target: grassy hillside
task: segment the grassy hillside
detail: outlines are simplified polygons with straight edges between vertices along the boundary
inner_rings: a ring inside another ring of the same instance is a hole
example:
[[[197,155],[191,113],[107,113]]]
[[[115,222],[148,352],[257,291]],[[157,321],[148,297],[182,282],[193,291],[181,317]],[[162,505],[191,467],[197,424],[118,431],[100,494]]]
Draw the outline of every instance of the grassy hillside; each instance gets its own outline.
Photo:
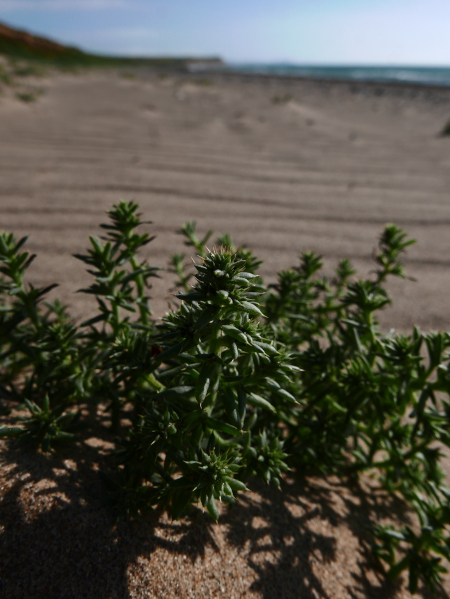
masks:
[[[166,68],[186,69],[188,65],[198,60],[187,57],[173,58],[129,58],[106,56],[91,54],[82,51],[77,48],[63,45],[42,37],[36,36],[27,32],[15,29],[0,22],[0,53],[12,58],[37,61],[57,66],[148,66]],[[220,59],[214,58],[201,59],[202,63],[207,62],[221,64]]]

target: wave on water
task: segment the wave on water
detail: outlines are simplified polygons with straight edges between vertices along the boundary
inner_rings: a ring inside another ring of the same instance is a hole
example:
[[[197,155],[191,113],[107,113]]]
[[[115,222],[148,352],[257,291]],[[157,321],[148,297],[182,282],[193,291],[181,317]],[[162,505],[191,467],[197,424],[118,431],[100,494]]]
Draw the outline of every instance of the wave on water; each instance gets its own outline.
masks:
[[[384,83],[388,82],[407,83],[434,86],[441,86],[450,87],[450,67],[419,67],[393,66],[387,67],[365,66],[312,66],[285,64],[230,63],[225,65],[224,70],[246,74],[272,75],[324,79],[349,80],[355,81]]]

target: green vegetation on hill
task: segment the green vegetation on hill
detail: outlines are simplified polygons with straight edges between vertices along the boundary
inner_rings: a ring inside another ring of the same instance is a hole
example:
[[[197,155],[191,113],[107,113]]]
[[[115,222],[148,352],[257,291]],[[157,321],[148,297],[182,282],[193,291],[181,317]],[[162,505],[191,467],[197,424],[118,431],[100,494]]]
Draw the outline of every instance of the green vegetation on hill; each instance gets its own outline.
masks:
[[[171,58],[131,58],[97,55],[84,52],[74,47],[66,46],[32,34],[12,28],[0,22],[0,53],[10,58],[31,61],[38,61],[53,66],[66,68],[81,67],[135,67],[144,66],[165,69],[187,69],[188,65],[197,60],[189,57]],[[220,60],[215,58],[201,60],[202,63],[215,63],[220,64]]]

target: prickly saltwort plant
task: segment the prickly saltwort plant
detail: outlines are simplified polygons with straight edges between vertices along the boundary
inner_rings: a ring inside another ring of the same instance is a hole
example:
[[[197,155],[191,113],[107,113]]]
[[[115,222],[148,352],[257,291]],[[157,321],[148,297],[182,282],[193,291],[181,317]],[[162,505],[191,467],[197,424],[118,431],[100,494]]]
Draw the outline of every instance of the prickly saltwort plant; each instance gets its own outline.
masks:
[[[123,467],[140,486],[144,482],[152,487],[154,502],[171,502],[172,516],[180,517],[192,502],[201,501],[214,519],[218,517],[217,500],[234,502],[236,491],[245,489],[244,480],[257,471],[267,480],[278,484],[281,471],[287,467],[283,461],[281,430],[265,413],[274,414],[296,401],[286,388],[290,383],[290,376],[299,369],[290,364],[288,356],[267,339],[264,327],[256,320],[262,316],[258,301],[263,292],[251,282],[258,276],[244,270],[247,262],[229,248],[219,248],[212,251],[195,266],[197,283],[191,292],[177,294],[177,299],[184,301],[179,310],[166,315],[153,340],[159,349],[153,363],[153,373],[162,388],[147,391],[142,401],[143,411],[142,418],[123,450]],[[266,457],[254,464],[258,446],[265,449],[258,455]]]
[[[148,233],[140,234],[134,230],[143,223],[137,213],[138,204],[122,202],[108,213],[111,222],[100,226],[108,232],[103,241],[94,236],[90,237],[92,247],[86,255],[75,255],[90,267],[89,273],[95,277],[95,282],[88,288],[80,291],[96,296],[100,314],[83,324],[88,325],[103,322],[105,338],[116,337],[122,329],[128,325],[130,319],[121,317],[120,309],[132,314],[139,310],[139,326],[149,326],[151,313],[146,293],[150,278],[156,276],[159,268],[151,266],[144,262],[138,263],[137,253],[154,239]]]
[[[380,239],[380,252],[374,257],[378,267],[372,280],[350,280],[354,272],[348,262],[340,264],[333,282],[315,275],[321,268],[320,257],[304,253],[299,268],[281,273],[266,303],[265,309],[277,339],[290,349],[296,365],[302,368],[295,395],[300,405],[291,410],[291,418],[284,421],[288,431],[284,447],[299,468],[354,475],[363,471],[377,471],[381,482],[389,492],[399,494],[415,509],[420,522],[420,532],[407,527],[400,531],[385,527],[376,527],[373,532],[379,543],[375,548],[376,555],[389,565],[389,576],[394,578],[405,569],[409,570],[410,590],[415,593],[420,578],[433,590],[443,569],[439,556],[450,558],[450,497],[439,462],[442,454],[436,443],[449,447],[449,358],[450,336],[446,333],[423,334],[416,328],[411,336],[380,333],[375,313],[391,301],[383,285],[388,275],[405,276],[399,256],[412,243],[399,228],[389,224]],[[422,345],[426,347],[427,359],[421,353]]]
[[[99,314],[81,324],[82,328],[88,327],[89,331],[84,334],[90,365],[88,379],[92,394],[110,403],[113,430],[118,432],[124,400],[122,382],[129,379],[120,368],[120,360],[115,366],[109,358],[111,344],[115,343],[124,352],[136,352],[136,345],[143,346],[154,325],[151,319],[151,311],[146,293],[150,286],[151,278],[157,276],[158,267],[151,266],[145,261],[139,261],[137,253],[154,239],[147,233],[140,234],[135,230],[143,224],[137,211],[139,206],[132,202],[121,202],[108,212],[110,222],[100,226],[108,233],[101,239],[91,235],[90,239],[92,247],[86,255],[75,256],[90,267],[88,271],[96,280],[87,288],[80,291],[95,296],[98,304]],[[141,340],[139,344],[134,334],[138,328],[141,332]],[[145,377],[145,369],[142,369],[140,378]],[[139,315],[133,320],[130,315]],[[135,376],[130,382],[135,383]],[[93,326],[101,324],[101,328]],[[125,384],[125,391],[129,390]]]
[[[204,258],[209,252],[206,244],[214,232],[210,231],[200,240],[196,234],[196,222],[192,221],[186,223],[179,231],[185,238],[184,242],[186,246],[193,248],[198,256]],[[262,263],[249,249],[245,247],[235,248],[230,235],[225,233],[217,238],[216,246],[230,248],[235,252],[239,252],[240,258],[246,261],[246,270],[251,273],[255,274]],[[175,254],[170,257],[171,271],[175,273],[178,278],[175,283],[177,288],[182,288],[186,291],[190,289],[189,282],[195,273],[188,271],[185,261],[185,254]],[[258,277],[257,282],[263,283],[261,277]]]
[[[228,234],[221,237],[212,252],[206,246],[211,233],[199,240],[192,222],[181,230],[198,257],[192,271],[187,271],[182,254],[172,258],[181,303],[159,323],[153,322],[146,292],[157,269],[136,256],[152,239],[135,231],[141,223],[136,204],[122,202],[110,210],[105,239],[91,238],[91,249],[80,257],[96,280],[84,291],[96,297],[100,314],[76,327],[59,303],[42,304],[48,289],[38,289],[24,282],[25,271],[34,257],[21,250],[25,242],[3,233],[0,239],[0,350],[2,395],[19,403],[29,413],[13,427],[1,427],[0,435],[34,440],[48,451],[59,441],[73,438],[68,430],[81,403],[109,402],[114,432],[123,432],[117,441],[117,475],[104,477],[110,503],[122,514],[135,515],[157,505],[167,505],[175,519],[186,513],[192,503],[201,503],[215,520],[219,517],[218,501],[233,502],[252,475],[279,486],[283,470],[330,473],[353,477],[364,471],[374,472],[388,492],[401,496],[417,514],[417,527],[374,527],[374,550],[393,578],[408,569],[411,592],[423,581],[433,590],[445,568],[440,558],[450,559],[450,497],[440,465],[441,447],[450,447],[450,334],[421,332],[416,328],[411,335],[381,334],[375,314],[391,301],[384,286],[387,276],[404,276],[400,255],[413,242],[394,224],[385,228],[375,260],[378,269],[369,279],[358,280],[349,261],[340,261],[334,278],[321,277],[322,258],[312,253],[303,253],[299,266],[280,273],[277,282],[267,290],[257,272],[260,262],[246,248],[234,248]],[[124,406],[132,423],[127,431],[119,429]]]
[[[53,441],[69,440],[71,435],[62,429],[74,424],[78,414],[73,411],[64,414],[68,406],[74,403],[76,385],[80,364],[80,357],[77,351],[78,331],[69,318],[63,306],[57,301],[42,304],[43,297],[57,285],[39,288],[24,282],[25,272],[36,256],[22,250],[27,238],[17,240],[13,234],[1,233],[0,238],[0,271],[3,275],[0,281],[0,365],[0,392],[7,398],[14,400],[28,408],[30,416],[23,419],[22,426],[2,431],[4,435],[36,440],[47,450]]]

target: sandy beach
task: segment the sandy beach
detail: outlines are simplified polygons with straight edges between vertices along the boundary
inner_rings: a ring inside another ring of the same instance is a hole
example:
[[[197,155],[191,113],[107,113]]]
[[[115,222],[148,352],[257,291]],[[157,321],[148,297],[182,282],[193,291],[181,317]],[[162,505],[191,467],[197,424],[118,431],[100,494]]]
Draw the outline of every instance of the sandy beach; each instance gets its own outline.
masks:
[[[169,254],[188,251],[176,229],[189,220],[196,220],[198,232],[230,233],[236,245],[248,244],[263,261],[262,273],[268,283],[275,282],[277,271],[296,265],[301,251],[314,250],[324,256],[326,272],[331,273],[340,258],[349,258],[364,276],[373,268],[372,255],[385,223],[394,222],[418,240],[404,258],[409,280],[390,282],[394,304],[382,313],[381,326],[409,332],[415,324],[424,329],[450,329],[450,137],[439,136],[450,115],[450,89],[374,84],[294,80],[222,74],[174,74],[162,77],[152,72],[104,71],[54,75],[25,83],[45,91],[35,103],[20,102],[10,90],[0,97],[0,229],[29,236],[28,249],[38,254],[29,274],[34,285],[61,284],[51,297],[60,297],[78,319],[91,314],[96,302],[75,292],[90,281],[83,264],[71,256],[87,247],[89,234],[100,235],[106,209],[121,199],[137,201],[155,239],[146,253],[151,264],[167,268]],[[116,525],[100,502],[101,490],[96,471],[105,461],[105,442],[90,436],[73,451],[50,457],[27,455],[3,445],[0,483],[3,505],[0,520],[0,594],[9,598],[210,598],[319,599],[409,598],[405,583],[386,583],[371,555],[366,527],[377,518],[403,512],[401,506],[387,505],[384,493],[369,490],[370,479],[351,489],[334,480],[286,481],[281,492],[256,484],[215,526],[201,510],[194,510],[192,519],[173,524],[166,516],[150,516],[141,523]],[[174,275],[165,271],[152,290],[152,307],[157,318],[166,312]]]
[[[450,318],[449,290],[450,138],[438,136],[450,116],[450,90],[394,86],[279,80],[273,78],[215,75],[166,77],[137,72],[134,80],[115,72],[92,72],[77,76],[59,75],[38,81],[45,93],[34,103],[26,104],[8,96],[0,100],[0,228],[30,237],[28,248],[39,255],[31,272],[34,281],[43,284],[60,283],[57,294],[81,317],[90,309],[84,297],[73,293],[87,282],[83,265],[70,256],[87,248],[89,234],[99,234],[106,210],[121,199],[137,201],[157,238],[149,247],[148,256],[152,264],[167,268],[169,254],[185,251],[177,229],[188,220],[196,220],[199,232],[231,233],[236,244],[248,244],[264,261],[262,273],[270,284],[278,271],[297,264],[300,251],[313,250],[322,254],[329,272],[343,256],[351,259],[364,275],[373,267],[372,254],[385,223],[395,222],[419,242],[406,255],[407,274],[417,281],[396,281],[391,284],[395,305],[383,313],[383,325],[409,331],[415,323],[424,328],[448,329]],[[175,277],[167,273],[153,291],[153,309],[158,318],[167,310],[167,291]]]

